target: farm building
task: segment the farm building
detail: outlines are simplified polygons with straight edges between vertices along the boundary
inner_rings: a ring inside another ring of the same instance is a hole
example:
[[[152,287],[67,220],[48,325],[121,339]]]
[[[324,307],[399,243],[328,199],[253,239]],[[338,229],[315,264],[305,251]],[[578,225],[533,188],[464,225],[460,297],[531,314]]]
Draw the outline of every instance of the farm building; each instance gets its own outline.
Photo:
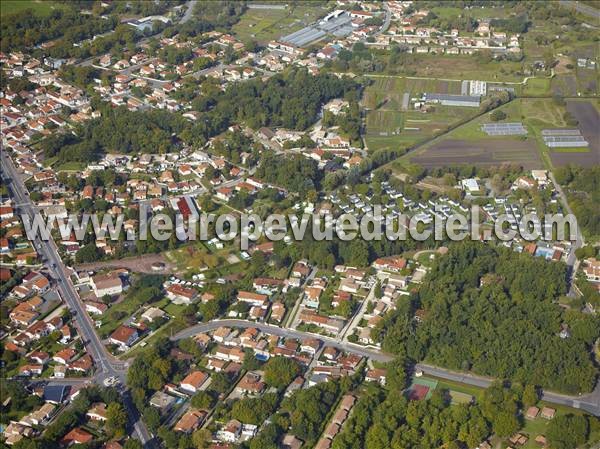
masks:
[[[424,93],[424,101],[428,103],[438,103],[447,106],[479,107],[480,103],[480,96],[458,95],[443,94],[431,93]]]

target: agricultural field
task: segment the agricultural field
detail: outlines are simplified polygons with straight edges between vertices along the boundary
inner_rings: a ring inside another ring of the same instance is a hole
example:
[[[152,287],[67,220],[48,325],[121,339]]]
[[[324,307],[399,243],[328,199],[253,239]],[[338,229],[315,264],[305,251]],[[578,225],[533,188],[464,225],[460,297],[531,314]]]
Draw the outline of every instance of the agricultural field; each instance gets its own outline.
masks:
[[[312,23],[318,18],[326,14],[327,10],[322,7],[317,5],[311,6],[298,6],[288,7],[287,5],[282,9],[247,9],[238,23],[233,26],[233,32],[237,38],[243,41],[255,40],[261,44],[265,44],[270,41],[298,30]]]
[[[509,61],[499,61],[493,60],[485,63],[477,54],[473,55],[447,55],[419,54],[414,60],[405,64],[401,70],[419,77],[442,78],[446,78],[458,80],[468,79],[473,80],[484,80],[490,82],[522,82],[524,78],[522,71],[522,63]]]
[[[597,95],[600,93],[598,87],[598,74],[596,69],[582,68],[577,67],[577,93],[583,95]]]
[[[600,123],[600,116],[597,110],[590,101],[568,101],[566,106],[571,115],[579,122],[578,127],[582,134],[589,143],[589,148],[580,148],[554,149],[550,152],[553,165],[558,166],[573,164],[578,164],[584,166],[591,166],[595,164],[600,164],[600,132],[598,128],[598,123]]]
[[[434,111],[425,113],[413,110],[403,110],[403,98],[405,93],[409,93],[409,98],[417,97],[426,92],[460,94],[461,83],[457,81],[392,77],[382,77],[375,79],[371,85],[366,89],[363,98],[363,106],[367,110],[366,119],[366,142],[370,151],[401,147],[407,148],[444,131],[457,122],[475,115],[477,111],[470,108],[453,108],[441,106],[435,106]]]
[[[600,119],[598,111],[590,101],[568,100],[565,106],[556,104],[553,100],[547,99],[525,100],[521,100],[521,114],[532,138],[536,140],[547,165],[554,166],[560,166],[572,163],[587,165],[600,162],[600,136],[596,125]],[[564,116],[567,111],[579,122],[578,128],[590,144],[590,148],[555,148],[551,149],[545,146],[541,137],[541,130],[551,128],[574,128],[565,122]]]
[[[503,138],[495,140],[482,139],[478,140],[461,140],[449,139],[438,142],[411,156],[410,161],[427,168],[441,167],[451,165],[499,166],[509,164],[522,166],[527,169],[541,168],[543,166],[535,142],[528,140],[521,140],[513,138]]]
[[[510,9],[500,8],[478,7],[465,8],[436,6],[430,9],[439,17],[446,19],[464,15],[472,17],[476,19],[485,18],[485,19],[492,18],[504,18],[510,13]]]
[[[498,123],[522,122],[528,131],[528,136],[489,136],[481,130],[482,124],[491,122],[489,113],[476,118],[450,132],[439,141],[424,147],[416,152],[401,159],[400,164],[408,161],[428,167],[434,167],[452,164],[496,165],[511,163],[522,165],[527,168],[533,168],[559,166],[571,163],[579,163],[585,165],[600,163],[600,136],[596,125],[600,119],[597,109],[591,101],[571,100],[566,102],[566,106],[548,98],[518,98],[498,109],[506,114],[506,118]],[[542,129],[563,128],[574,128],[565,121],[567,110],[579,123],[579,128],[590,144],[590,148],[560,148],[550,149],[544,144],[541,134]]]
[[[551,84],[552,95],[569,96],[573,96],[577,95],[577,86],[578,80],[576,75],[572,74],[566,74],[562,75],[557,75],[552,79]]]
[[[53,9],[62,7],[60,4],[49,0],[0,0],[0,16],[4,17],[4,16],[12,14],[28,9],[32,9],[38,14],[42,15],[49,14]]]

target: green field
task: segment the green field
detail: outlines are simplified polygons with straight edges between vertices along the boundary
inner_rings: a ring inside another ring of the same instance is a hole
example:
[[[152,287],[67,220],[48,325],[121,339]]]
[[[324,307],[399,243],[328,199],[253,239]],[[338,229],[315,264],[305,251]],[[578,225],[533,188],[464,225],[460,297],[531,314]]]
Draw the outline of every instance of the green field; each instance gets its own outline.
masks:
[[[535,142],[546,165],[551,166],[548,150],[541,138],[541,130],[549,128],[561,128],[567,126],[563,118],[565,107],[558,105],[551,99],[536,99],[518,98],[498,109],[505,112],[507,117],[499,123],[522,122],[528,130],[527,139]],[[489,136],[481,130],[482,124],[491,122],[489,112],[457,128],[446,135],[446,139],[473,140],[485,139],[490,141],[503,140],[506,136]],[[588,152],[588,148],[564,149],[552,150],[558,152]]]
[[[551,78],[529,78],[523,89],[523,96],[550,96],[551,92]]]
[[[0,0],[0,15],[4,17],[4,16],[19,12],[30,8],[39,14],[49,14],[53,9],[62,7],[61,5],[49,0]]]
[[[450,7],[437,7],[431,8],[431,11],[435,13],[438,17],[446,19],[453,18],[463,15],[467,15],[474,18],[502,18],[506,16],[509,9],[481,7],[480,8],[474,7],[468,10],[461,8],[448,6]]]
[[[504,60],[500,61],[493,60],[485,63],[477,54],[473,55],[451,55],[419,54],[407,62],[401,67],[391,67],[401,73],[411,71],[414,76],[436,78],[447,78],[457,80],[482,80],[490,82],[521,82],[524,77],[522,73],[522,64],[518,62]]]
[[[497,139],[502,137],[490,137],[480,129],[482,124],[491,122],[490,116],[489,112],[471,121],[448,134],[448,138],[466,140],[476,140],[484,138]],[[515,100],[498,108],[507,114],[507,118],[501,122],[515,122],[522,121],[520,100]]]
[[[314,6],[298,6],[282,9],[247,9],[238,23],[233,26],[233,33],[242,41],[255,40],[263,44],[298,30],[312,23],[318,18],[328,11],[320,6],[316,5]]]
[[[552,152],[565,153],[586,153],[590,152],[590,151],[589,147],[582,147],[576,148],[569,147],[567,148],[552,148]]]
[[[365,90],[362,103],[367,110],[366,119],[366,140],[369,151],[375,151],[383,149],[407,148],[444,131],[451,125],[477,113],[471,108],[454,108],[436,105],[433,111],[425,113],[420,111],[412,110],[402,111],[402,102],[404,93],[408,93],[410,98],[420,97],[424,92],[459,94],[461,89],[461,82],[435,79],[420,79],[400,77],[378,77],[373,79],[371,84]]]

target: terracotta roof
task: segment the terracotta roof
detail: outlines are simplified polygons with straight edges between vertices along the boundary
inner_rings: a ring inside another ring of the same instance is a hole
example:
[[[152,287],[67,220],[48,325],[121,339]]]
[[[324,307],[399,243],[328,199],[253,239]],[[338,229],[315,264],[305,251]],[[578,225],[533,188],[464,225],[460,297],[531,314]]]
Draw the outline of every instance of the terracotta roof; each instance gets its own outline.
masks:
[[[187,384],[191,385],[195,388],[198,388],[208,379],[209,375],[201,371],[193,371],[184,378],[180,383],[180,385]]]

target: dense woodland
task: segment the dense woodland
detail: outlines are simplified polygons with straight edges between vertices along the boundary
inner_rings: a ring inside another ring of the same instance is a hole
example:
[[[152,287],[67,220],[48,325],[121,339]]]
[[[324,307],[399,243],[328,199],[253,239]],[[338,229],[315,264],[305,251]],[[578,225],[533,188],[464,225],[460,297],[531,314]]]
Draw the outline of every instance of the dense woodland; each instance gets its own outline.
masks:
[[[316,161],[304,157],[300,155],[296,155],[292,157],[281,158],[272,153],[266,153],[261,160],[255,175],[265,181],[297,193],[303,194],[310,190],[318,189],[322,175],[322,171],[318,169],[318,165]]]
[[[91,37],[96,34],[100,34],[114,29],[118,21],[116,17],[110,17],[103,19],[98,16],[90,17],[82,14],[74,8],[57,8],[48,15],[37,14],[30,10],[23,10],[10,16],[11,20],[3,20],[0,29],[2,40],[0,47],[4,53],[37,45],[46,41],[61,38],[72,44]]]
[[[436,262],[419,292],[412,296],[412,303],[405,302],[382,326],[384,348],[390,352],[403,353],[416,360],[425,359],[433,364],[459,370],[470,370],[478,374],[536,384],[552,390],[573,394],[592,390],[598,371],[591,359],[591,347],[600,332],[600,321],[597,317],[577,312],[564,313],[555,301],[566,292],[566,266],[561,263],[549,263],[541,259],[515,253],[509,250],[471,242],[465,242],[451,247],[449,254]],[[425,318],[420,325],[412,318],[416,308],[424,308]],[[558,337],[562,325],[568,325],[571,336],[565,339]]]
[[[141,17],[162,14],[182,2],[182,0],[168,0],[157,2],[109,2],[106,7],[100,6],[100,2],[72,1],[65,1],[47,14],[38,13],[33,9],[22,10],[3,18],[0,28],[2,36],[0,47],[3,52],[26,49],[52,41],[46,48],[33,50],[36,56],[69,57],[86,57],[98,55],[109,51],[119,53],[123,47],[134,49],[136,41],[146,34],[154,34],[165,26],[156,21],[153,28],[143,33],[139,33],[132,26],[119,24],[119,18],[123,15],[128,17],[137,16]],[[90,10],[91,14],[82,14],[82,9]],[[87,40],[100,36],[92,42]],[[82,41],[89,41],[82,45]]]
[[[557,182],[566,188],[569,204],[577,218],[578,223],[585,237],[600,236],[600,166],[594,166],[585,168],[576,166],[567,166],[555,169],[554,173]]]
[[[342,97],[354,99],[358,94],[359,86],[349,79],[341,79],[329,74],[311,76],[304,68],[273,76],[265,84],[260,80],[253,80],[231,86],[224,92],[217,88],[208,90],[193,101],[195,109],[201,113],[201,117],[193,123],[176,114],[158,110],[142,112],[132,112],[125,107],[113,108],[96,100],[92,102],[102,113],[101,117],[89,121],[78,128],[75,135],[52,136],[44,141],[43,148],[47,157],[57,156],[62,161],[76,161],[87,162],[95,160],[106,152],[125,153],[164,153],[181,143],[202,146],[211,138],[225,131],[233,123],[244,123],[255,129],[264,126],[279,126],[296,130],[304,130],[315,122],[322,105],[332,99]]]
[[[365,387],[341,433],[333,440],[332,449],[428,449],[438,447],[455,449],[474,448],[494,434],[503,438],[509,437],[523,427],[524,421],[518,410],[538,403],[538,394],[535,388],[496,383],[490,387],[474,403],[452,405],[448,390],[439,388],[434,391],[430,399],[421,401],[408,401],[404,392],[396,388],[383,388],[370,384]],[[558,416],[549,423],[546,434],[551,448],[572,449],[594,438],[591,434],[600,431],[600,423],[596,418],[569,414]]]

